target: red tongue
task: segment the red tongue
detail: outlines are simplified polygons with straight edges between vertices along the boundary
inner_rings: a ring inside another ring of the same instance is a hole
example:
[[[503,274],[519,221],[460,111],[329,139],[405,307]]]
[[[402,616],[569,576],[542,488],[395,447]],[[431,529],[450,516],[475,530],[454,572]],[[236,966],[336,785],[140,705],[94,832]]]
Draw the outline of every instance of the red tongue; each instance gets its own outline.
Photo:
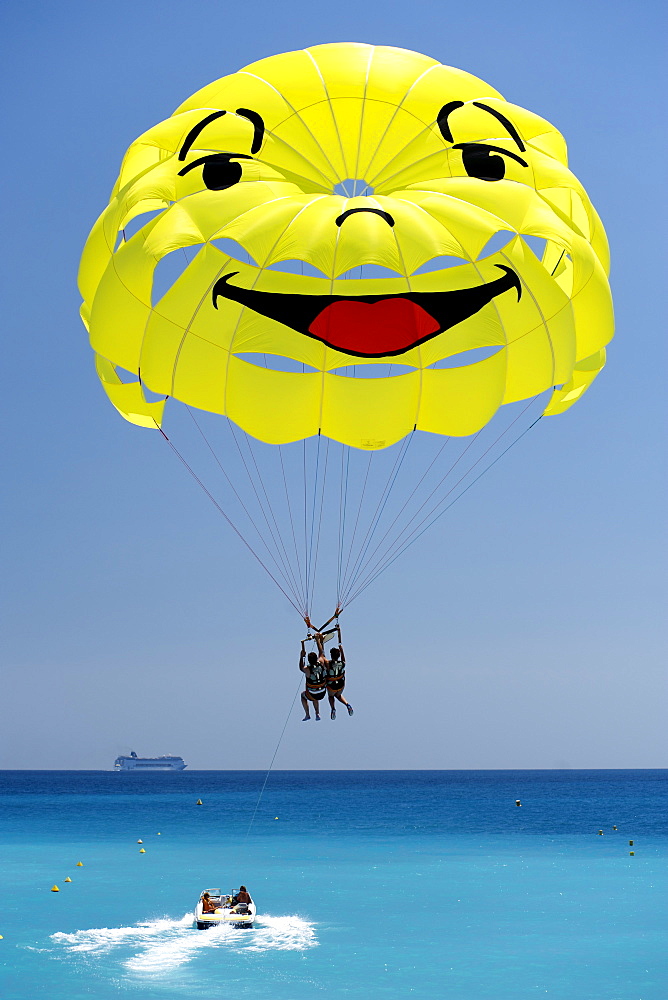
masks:
[[[406,350],[416,343],[439,330],[439,323],[427,312],[418,305],[407,299],[399,298],[389,298],[373,303],[345,299],[333,303],[321,311],[309,327],[309,332],[321,340],[343,352],[366,355],[388,355]]]

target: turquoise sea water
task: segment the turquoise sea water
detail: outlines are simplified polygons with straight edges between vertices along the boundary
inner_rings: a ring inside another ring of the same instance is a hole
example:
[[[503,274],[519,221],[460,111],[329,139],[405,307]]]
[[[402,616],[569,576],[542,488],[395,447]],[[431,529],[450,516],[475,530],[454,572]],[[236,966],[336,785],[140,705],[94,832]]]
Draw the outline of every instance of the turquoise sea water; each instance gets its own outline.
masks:
[[[665,943],[668,884],[667,771],[524,771],[274,772],[270,777],[250,834],[246,835],[265,775],[258,772],[190,772],[140,775],[99,772],[0,772],[0,894],[0,996],[6,1000],[42,994],[48,1000],[129,996],[139,1000],[226,997],[281,1000],[321,997],[399,998],[412,995],[441,1000],[518,1000],[546,996],[551,1000],[667,1000],[668,972]],[[234,888],[245,882],[257,902],[259,918],[255,930],[194,930],[191,911],[202,887]]]

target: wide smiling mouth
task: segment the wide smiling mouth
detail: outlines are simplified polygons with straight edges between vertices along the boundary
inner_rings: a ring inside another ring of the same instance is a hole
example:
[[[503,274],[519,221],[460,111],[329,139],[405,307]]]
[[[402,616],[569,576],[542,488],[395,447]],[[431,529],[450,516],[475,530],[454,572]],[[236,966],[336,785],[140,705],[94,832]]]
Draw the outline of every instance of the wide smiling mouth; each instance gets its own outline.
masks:
[[[454,327],[479,311],[497,296],[512,289],[516,289],[518,302],[522,293],[521,282],[516,272],[508,266],[495,264],[504,275],[474,287],[432,292],[410,291],[385,295],[320,295],[268,292],[245,288],[230,281],[240,272],[229,272],[218,279],[212,288],[212,303],[217,310],[219,297],[228,299],[345,354],[365,358],[376,358],[397,356]]]

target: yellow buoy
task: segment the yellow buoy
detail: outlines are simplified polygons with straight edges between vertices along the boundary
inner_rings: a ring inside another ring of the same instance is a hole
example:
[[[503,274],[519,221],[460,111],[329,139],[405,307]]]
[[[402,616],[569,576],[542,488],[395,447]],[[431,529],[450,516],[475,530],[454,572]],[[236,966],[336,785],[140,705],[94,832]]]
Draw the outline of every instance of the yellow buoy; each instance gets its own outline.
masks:
[[[83,867],[83,863],[81,862],[77,862],[77,867]]]
[[[277,820],[280,818],[277,816],[276,815],[274,819]]]
[[[0,940],[4,939],[3,938],[3,935],[0,935]]]
[[[202,805],[203,804],[201,799],[198,799],[196,804],[198,805]]]
[[[64,880],[64,882],[69,883],[73,882],[72,881],[70,877],[66,877]]]
[[[156,834],[159,836],[162,834],[159,832]]]
[[[56,885],[54,885],[51,890],[53,892],[58,892],[60,891],[58,886]]]
[[[145,849],[142,847],[139,852],[140,853],[146,853]]]
[[[143,840],[139,839],[137,841],[138,844],[143,844]]]

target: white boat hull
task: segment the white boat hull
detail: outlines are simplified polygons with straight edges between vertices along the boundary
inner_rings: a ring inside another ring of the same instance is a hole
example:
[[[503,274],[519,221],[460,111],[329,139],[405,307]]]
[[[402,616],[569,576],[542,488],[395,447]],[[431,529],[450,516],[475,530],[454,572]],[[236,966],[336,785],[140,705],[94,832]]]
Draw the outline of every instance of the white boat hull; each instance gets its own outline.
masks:
[[[256,915],[255,903],[248,904],[247,912],[236,912],[234,908],[226,907],[218,907],[214,913],[204,913],[201,898],[195,909],[194,916],[197,929],[205,929],[223,924],[239,929],[252,929]]]

